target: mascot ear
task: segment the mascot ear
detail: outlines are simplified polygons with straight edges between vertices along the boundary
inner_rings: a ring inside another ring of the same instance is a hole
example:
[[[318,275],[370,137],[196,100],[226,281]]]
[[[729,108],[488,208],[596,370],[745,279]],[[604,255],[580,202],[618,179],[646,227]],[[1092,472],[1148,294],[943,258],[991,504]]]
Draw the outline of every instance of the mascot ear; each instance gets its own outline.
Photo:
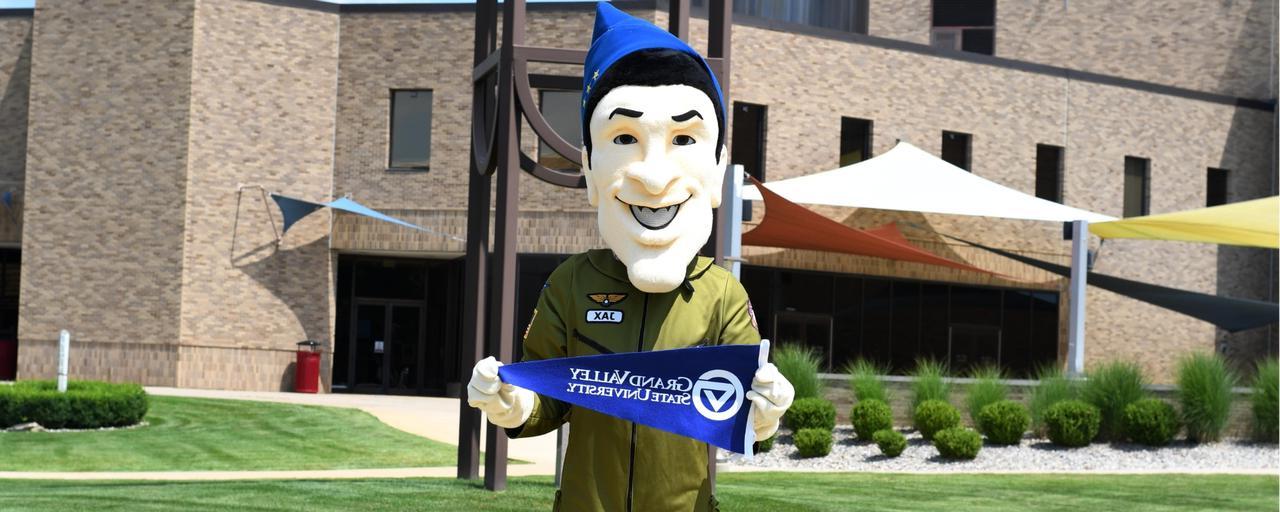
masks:
[[[722,145],[720,149],[719,154],[716,177],[712,179],[709,185],[709,190],[706,191],[712,208],[718,208],[722,201],[723,180],[727,177],[725,173],[728,164],[727,145]]]
[[[589,204],[593,207],[598,207],[598,192],[592,179],[590,166],[589,155],[584,146],[581,150],[582,172],[585,179]]]

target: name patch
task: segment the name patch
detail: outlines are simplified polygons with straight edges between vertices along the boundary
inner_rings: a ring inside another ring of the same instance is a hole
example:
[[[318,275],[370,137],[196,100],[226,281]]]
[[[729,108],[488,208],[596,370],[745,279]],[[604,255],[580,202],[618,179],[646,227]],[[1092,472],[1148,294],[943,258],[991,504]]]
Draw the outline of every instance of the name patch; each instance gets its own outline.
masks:
[[[621,323],[623,320],[623,311],[615,310],[598,309],[596,310],[586,310],[586,322],[591,323]]]

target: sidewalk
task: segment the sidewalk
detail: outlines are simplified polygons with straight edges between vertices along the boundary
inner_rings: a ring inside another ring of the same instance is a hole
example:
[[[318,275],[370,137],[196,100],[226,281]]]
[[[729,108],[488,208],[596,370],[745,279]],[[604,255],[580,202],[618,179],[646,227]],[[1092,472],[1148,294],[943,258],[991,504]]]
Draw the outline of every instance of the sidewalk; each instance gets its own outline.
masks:
[[[391,427],[455,447],[458,441],[459,403],[458,399],[409,396],[341,394],[308,394],[273,392],[233,391],[146,387],[150,395],[243,400],[351,408],[367,412]],[[456,466],[445,467],[285,471],[191,471],[169,472],[0,472],[0,479],[99,480],[221,480],[381,478],[450,477],[456,476]],[[508,476],[554,475],[556,436],[549,434],[532,438],[508,440],[508,457],[525,463],[508,463]],[[486,435],[482,429],[480,445],[483,451]],[[481,462],[480,472],[483,477],[484,468]]]

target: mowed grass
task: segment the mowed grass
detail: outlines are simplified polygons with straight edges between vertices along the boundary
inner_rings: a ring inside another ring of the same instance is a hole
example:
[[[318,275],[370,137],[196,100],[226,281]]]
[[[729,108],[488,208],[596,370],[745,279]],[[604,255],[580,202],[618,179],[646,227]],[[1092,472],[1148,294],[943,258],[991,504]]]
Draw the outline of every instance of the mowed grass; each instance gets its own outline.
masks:
[[[1109,510],[1132,511],[1196,511],[1277,510],[1280,481],[1276,476],[1176,475],[915,475],[846,473],[721,473],[717,493],[726,512],[840,511],[857,510],[898,511],[1054,511]],[[507,492],[487,493],[480,482],[440,479],[154,483],[150,482],[102,482],[0,481],[0,510],[47,511],[103,510],[108,511],[197,510],[271,511],[432,510],[507,511],[550,510],[555,491],[550,477],[511,478]]]
[[[456,448],[388,427],[366,412],[350,409],[257,402],[152,396],[145,427],[128,430],[56,433],[0,432],[0,471],[181,471],[204,470],[294,470],[447,466],[455,464]]]

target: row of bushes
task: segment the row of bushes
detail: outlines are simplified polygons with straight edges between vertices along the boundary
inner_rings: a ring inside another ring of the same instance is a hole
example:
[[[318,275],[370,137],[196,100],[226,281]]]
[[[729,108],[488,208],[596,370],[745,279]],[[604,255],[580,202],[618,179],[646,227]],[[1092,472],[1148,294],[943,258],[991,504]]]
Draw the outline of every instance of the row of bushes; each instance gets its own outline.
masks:
[[[1048,369],[1039,373],[1040,385],[1033,389],[1027,406],[1008,399],[1009,391],[999,370],[991,367],[975,370],[963,404],[977,431],[963,428],[960,411],[948,402],[952,391],[945,366],[933,360],[918,361],[912,384],[912,423],[925,439],[932,441],[942,456],[950,458],[973,458],[981,447],[983,435],[992,444],[1018,444],[1029,429],[1062,446],[1082,446],[1099,439],[1107,441],[1126,440],[1156,446],[1167,444],[1183,429],[1191,442],[1219,441],[1226,426],[1236,378],[1219,356],[1196,354],[1182,359],[1177,368],[1178,408],[1148,395],[1142,370],[1132,363],[1117,362],[1099,366],[1083,380],[1069,379],[1058,370]],[[774,353],[774,362],[795,387],[797,399],[784,420],[795,432],[795,443],[801,456],[822,456],[829,453],[835,421],[835,407],[822,398],[822,383],[818,377],[819,356],[807,348],[784,344]],[[888,370],[862,359],[847,367],[850,386],[857,401],[849,414],[856,439],[875,442],[886,456],[897,456],[906,446],[905,436],[894,430],[888,392],[880,378]],[[1280,412],[1280,369],[1274,359],[1261,363],[1253,382],[1252,404],[1254,431],[1258,439],[1276,442]],[[761,443],[762,452],[772,447],[772,439]]]
[[[1132,363],[1116,362],[1100,366],[1083,381],[1070,379],[1054,368],[1040,371],[1038,386],[1032,390],[1026,410],[1030,417],[1030,428],[1040,434],[1049,436],[1048,411],[1061,402],[1077,399],[1096,408],[1100,417],[1096,438],[1108,441],[1130,440],[1147,444],[1167,444],[1178,431],[1185,429],[1188,439],[1194,442],[1219,441],[1227,424],[1232,400],[1232,389],[1238,382],[1221,357],[1196,353],[1182,359],[1177,367],[1178,411],[1168,404],[1158,406],[1145,389],[1147,382],[1139,367]],[[1280,419],[1280,370],[1274,358],[1260,364],[1253,382],[1252,404],[1254,433],[1259,440],[1277,442]],[[982,418],[984,409],[989,405],[1006,402],[1010,392],[997,368],[979,368],[970,375],[975,380],[968,387],[964,405],[975,426],[986,433]],[[917,363],[912,384],[912,411],[930,400],[948,401],[951,393],[944,365],[926,359]],[[849,384],[858,402],[871,400],[888,403],[888,394],[878,376],[886,374],[886,369],[865,361],[857,361],[848,368]],[[1006,404],[992,414],[1019,416],[1014,410],[1017,404]],[[1127,410],[1133,404],[1141,404],[1132,411]]]
[[[46,428],[70,428],[81,429],[128,426],[140,423],[148,410],[148,397],[140,385],[84,381],[69,381],[66,393],[58,393],[55,380],[20,381],[10,385],[0,386],[0,429],[26,423],[35,422]]]

